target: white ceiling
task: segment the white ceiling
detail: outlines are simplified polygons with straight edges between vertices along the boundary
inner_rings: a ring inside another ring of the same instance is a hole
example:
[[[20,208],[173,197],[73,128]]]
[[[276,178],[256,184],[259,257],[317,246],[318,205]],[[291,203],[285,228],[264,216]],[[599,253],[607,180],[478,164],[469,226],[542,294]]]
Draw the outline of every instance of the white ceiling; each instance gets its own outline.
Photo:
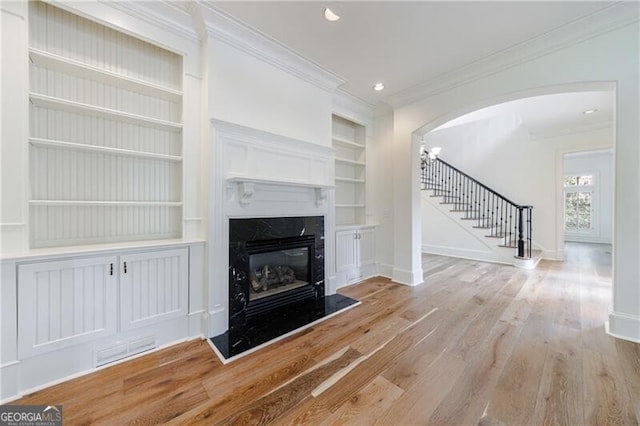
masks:
[[[500,116],[515,114],[520,118],[534,138],[542,138],[600,128],[611,125],[614,117],[614,91],[586,91],[582,92],[562,93],[531,97],[503,103],[471,112],[448,122],[437,128],[434,131]],[[583,114],[587,109],[596,109],[597,111],[591,114]]]
[[[494,2],[476,1],[469,2],[449,1],[378,1],[328,2],[306,1],[215,1],[215,6],[346,79],[344,90],[374,105],[392,95],[469,64],[480,59],[536,37],[609,6],[612,2],[578,1],[498,1]],[[327,22],[322,13],[327,4],[342,17],[338,22]],[[379,81],[384,82],[386,89],[381,92],[373,92],[372,85]]]

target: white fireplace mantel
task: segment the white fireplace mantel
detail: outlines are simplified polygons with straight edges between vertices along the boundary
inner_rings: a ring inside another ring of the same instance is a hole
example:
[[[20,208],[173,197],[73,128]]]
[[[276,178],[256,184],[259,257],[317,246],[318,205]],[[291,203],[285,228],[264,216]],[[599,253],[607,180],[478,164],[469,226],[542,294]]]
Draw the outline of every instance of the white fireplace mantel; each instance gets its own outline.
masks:
[[[239,192],[239,203],[243,205],[247,205],[251,203],[252,196],[255,192],[255,185],[284,186],[292,187],[309,188],[315,189],[316,201],[316,205],[319,206],[323,204],[327,197],[326,190],[335,188],[335,186],[322,183],[311,182],[291,180],[283,180],[251,177],[239,175],[230,175],[226,177],[227,184],[235,184]]]
[[[228,329],[228,286],[229,220],[235,218],[323,216],[325,220],[325,271],[332,271],[334,244],[333,234],[335,225],[332,189],[334,189],[334,150],[328,145],[324,146],[218,120],[211,120],[212,144],[209,186],[209,221],[208,253],[209,258],[208,299],[208,330],[210,337],[223,333]],[[326,294],[332,294],[332,274],[326,276]]]

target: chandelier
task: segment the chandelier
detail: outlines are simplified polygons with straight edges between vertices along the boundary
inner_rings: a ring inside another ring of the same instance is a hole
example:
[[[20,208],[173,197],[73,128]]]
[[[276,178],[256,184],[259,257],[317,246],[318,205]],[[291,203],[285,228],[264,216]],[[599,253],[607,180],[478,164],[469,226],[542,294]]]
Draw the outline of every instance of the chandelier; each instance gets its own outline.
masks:
[[[431,149],[427,150],[423,144],[420,149],[420,153],[421,169],[425,169],[428,164],[435,162],[439,155],[441,151],[442,147],[432,147]]]

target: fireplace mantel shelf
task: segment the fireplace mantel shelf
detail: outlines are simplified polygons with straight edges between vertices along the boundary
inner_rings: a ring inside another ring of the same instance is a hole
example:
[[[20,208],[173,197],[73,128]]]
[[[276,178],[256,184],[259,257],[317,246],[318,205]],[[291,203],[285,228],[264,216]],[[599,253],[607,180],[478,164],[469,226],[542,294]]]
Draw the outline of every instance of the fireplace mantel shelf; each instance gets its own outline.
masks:
[[[250,177],[238,175],[231,175],[226,178],[227,182],[234,183],[245,183],[264,184],[273,185],[290,186],[305,187],[323,189],[332,189],[336,187],[334,185],[330,185],[319,183],[309,182],[293,181],[277,179],[260,178]]]
[[[230,175],[225,178],[228,183],[237,184],[240,190],[240,204],[245,205],[250,204],[255,189],[254,184],[285,186],[289,186],[315,189],[316,195],[316,201],[317,205],[323,204],[326,199],[326,190],[335,188],[335,186],[321,183],[307,182],[288,180],[251,177],[239,175]]]

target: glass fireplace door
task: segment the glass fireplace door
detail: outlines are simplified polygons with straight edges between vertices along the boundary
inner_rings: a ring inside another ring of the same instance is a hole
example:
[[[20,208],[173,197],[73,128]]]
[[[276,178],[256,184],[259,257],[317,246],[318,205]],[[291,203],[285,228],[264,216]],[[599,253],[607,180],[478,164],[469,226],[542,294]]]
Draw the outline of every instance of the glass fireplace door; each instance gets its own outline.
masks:
[[[310,284],[310,252],[309,247],[299,247],[295,248],[279,249],[249,254],[249,282],[249,300],[252,301],[305,286]]]

